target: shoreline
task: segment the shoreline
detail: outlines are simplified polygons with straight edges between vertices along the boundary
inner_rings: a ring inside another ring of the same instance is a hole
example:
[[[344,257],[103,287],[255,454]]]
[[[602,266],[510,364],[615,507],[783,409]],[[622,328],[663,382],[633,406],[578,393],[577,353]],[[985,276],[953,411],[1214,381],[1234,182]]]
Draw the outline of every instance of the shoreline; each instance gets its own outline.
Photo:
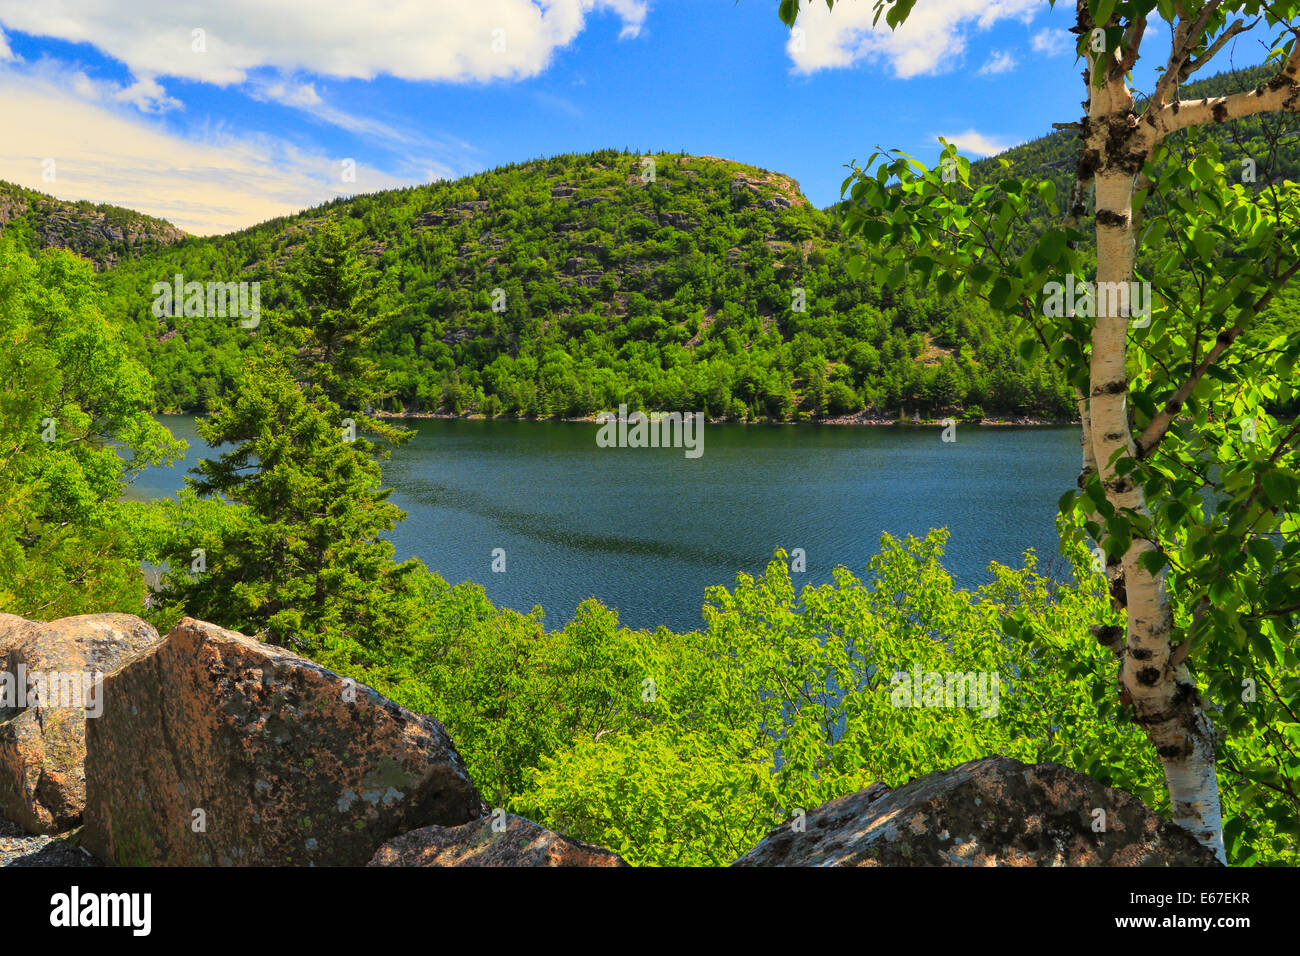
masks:
[[[899,419],[875,417],[864,411],[850,415],[826,416],[798,421],[736,421],[723,418],[710,418],[705,420],[710,425],[729,424],[752,426],[783,426],[790,425],[896,427],[921,426],[940,427],[946,419]],[[485,416],[480,414],[455,414],[439,412],[398,412],[379,411],[371,413],[375,418],[390,419],[488,420],[582,423],[594,424],[598,422],[595,415],[576,417],[535,417],[512,415]],[[1052,419],[1033,416],[1020,416],[1012,418],[985,418],[977,420],[953,419],[958,426],[1003,427],[1048,427],[1079,426],[1079,420]]]
[[[829,426],[836,427],[855,426],[878,427],[942,427],[945,419],[899,419],[875,417],[864,411],[850,415],[828,416],[797,421],[736,421],[723,418],[708,418],[705,423],[712,425],[727,424],[750,426]],[[419,419],[449,420],[553,422],[597,424],[596,415],[577,417],[535,417],[512,415],[485,416],[480,414],[455,414],[439,412],[399,412],[378,411],[371,413],[374,418],[390,420]],[[1079,419],[1054,419],[1032,416],[1020,416],[1012,418],[985,418],[977,420],[953,419],[958,426],[999,427],[1053,427],[1080,426]],[[151,414],[166,417],[192,416],[201,417],[204,413],[195,411],[156,411]]]

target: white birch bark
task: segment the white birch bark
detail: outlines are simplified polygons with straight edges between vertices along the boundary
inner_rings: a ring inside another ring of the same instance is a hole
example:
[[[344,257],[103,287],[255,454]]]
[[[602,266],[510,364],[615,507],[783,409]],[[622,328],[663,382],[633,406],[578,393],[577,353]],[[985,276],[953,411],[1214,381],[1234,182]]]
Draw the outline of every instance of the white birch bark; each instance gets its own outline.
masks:
[[[1139,124],[1132,113],[1133,102],[1121,69],[1114,69],[1102,87],[1090,87],[1087,147],[1095,156],[1097,271],[1096,315],[1091,349],[1089,419],[1093,457],[1110,503],[1119,511],[1145,518],[1149,513],[1142,486],[1116,472],[1117,459],[1137,457],[1126,401],[1129,387],[1126,358],[1129,317],[1118,313],[1116,297],[1099,294],[1105,283],[1128,283],[1133,279],[1135,244],[1131,209],[1136,176],[1158,138],[1150,124]],[[1120,662],[1120,681],[1134,708],[1134,717],[1156,749],[1162,763],[1172,805],[1172,817],[1224,860],[1221,812],[1216,769],[1214,729],[1185,663],[1170,663],[1172,619],[1163,570],[1152,575],[1139,560],[1157,547],[1153,541],[1135,537],[1122,558],[1123,601],[1127,611],[1127,635]]]

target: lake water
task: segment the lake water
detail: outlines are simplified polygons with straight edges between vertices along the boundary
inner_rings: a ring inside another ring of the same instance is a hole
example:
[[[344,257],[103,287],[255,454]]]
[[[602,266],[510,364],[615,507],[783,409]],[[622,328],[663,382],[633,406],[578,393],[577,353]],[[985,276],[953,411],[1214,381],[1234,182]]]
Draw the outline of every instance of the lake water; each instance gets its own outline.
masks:
[[[934,526],[950,529],[946,564],[962,587],[985,584],[990,560],[1019,566],[1024,550],[1034,547],[1044,561],[1058,553],[1054,517],[1059,496],[1074,486],[1079,466],[1078,427],[957,427],[956,442],[943,443],[938,428],[905,427],[705,425],[703,456],[688,460],[681,449],[598,448],[595,424],[472,420],[417,420],[415,437],[385,464],[386,481],[409,518],[391,535],[399,558],[416,555],[453,583],[469,579],[483,585],[494,603],[526,612],[540,603],[553,627],[567,621],[580,601],[593,596],[617,610],[623,624],[639,628],[663,624],[680,631],[699,627],[705,587],[733,582],[737,572],[760,573],[776,547],[805,549],[808,567],[797,583],[825,583],[840,563],[861,577],[882,533],[921,535]],[[140,476],[133,494],[165,498],[181,487],[183,473],[207,450],[188,415],[163,418],[174,434],[190,443],[187,460]],[[504,548],[506,572],[492,572],[492,554]]]

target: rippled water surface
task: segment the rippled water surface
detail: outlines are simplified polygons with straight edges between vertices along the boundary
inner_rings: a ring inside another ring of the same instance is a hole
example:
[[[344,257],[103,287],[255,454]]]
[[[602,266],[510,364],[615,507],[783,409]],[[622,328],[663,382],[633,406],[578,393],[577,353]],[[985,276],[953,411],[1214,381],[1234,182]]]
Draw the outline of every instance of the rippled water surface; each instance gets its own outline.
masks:
[[[594,423],[419,420],[416,437],[386,464],[386,479],[409,518],[392,535],[399,558],[415,554],[449,580],[480,582],[495,603],[525,611],[540,603],[555,626],[568,619],[581,599],[593,596],[616,609],[627,626],[689,629],[700,625],[704,589],[762,569],[776,547],[805,549],[808,583],[824,583],[839,563],[860,575],[882,532],[920,535],[933,526],[950,528],[947,565],[963,587],[984,584],[992,560],[1018,565],[1024,549],[1035,548],[1044,559],[1056,554],[1055,513],[1057,498],[1072,487],[1078,468],[1078,428],[958,428],[955,443],[943,443],[937,428],[706,425],[703,456],[688,460],[681,449],[598,449]],[[133,493],[164,497],[178,490],[184,470],[206,450],[188,416],[164,418],[174,433],[190,442],[189,461],[141,475]],[[492,551],[506,551],[506,573],[492,573]]]

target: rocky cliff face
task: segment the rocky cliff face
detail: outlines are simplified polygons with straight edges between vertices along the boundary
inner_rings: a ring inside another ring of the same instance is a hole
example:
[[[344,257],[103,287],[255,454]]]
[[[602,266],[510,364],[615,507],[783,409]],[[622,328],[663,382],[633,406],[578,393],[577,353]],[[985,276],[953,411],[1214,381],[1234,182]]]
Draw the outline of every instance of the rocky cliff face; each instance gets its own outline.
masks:
[[[0,614],[0,661],[7,686],[25,685],[34,674],[105,671],[100,695],[90,708],[58,707],[58,700],[11,700],[0,712],[0,816],[32,832],[59,831],[82,823],[81,844],[103,863],[146,865],[342,865],[460,867],[625,867],[618,855],[486,807],[443,726],[299,655],[200,621],[184,619],[162,639],[147,623],[128,615],[90,615],[43,623]],[[1216,865],[1212,854],[1133,797],[1056,764],[1030,766],[996,755],[920,778],[894,790],[880,784],[835,800],[774,829],[735,866],[1159,866]]]
[[[66,249],[94,262],[98,269],[110,268],[123,258],[136,256],[179,241],[186,235],[182,230],[163,220],[119,207],[61,200],[0,181],[0,231],[19,228],[26,233],[30,244],[37,248],[55,248]]]

